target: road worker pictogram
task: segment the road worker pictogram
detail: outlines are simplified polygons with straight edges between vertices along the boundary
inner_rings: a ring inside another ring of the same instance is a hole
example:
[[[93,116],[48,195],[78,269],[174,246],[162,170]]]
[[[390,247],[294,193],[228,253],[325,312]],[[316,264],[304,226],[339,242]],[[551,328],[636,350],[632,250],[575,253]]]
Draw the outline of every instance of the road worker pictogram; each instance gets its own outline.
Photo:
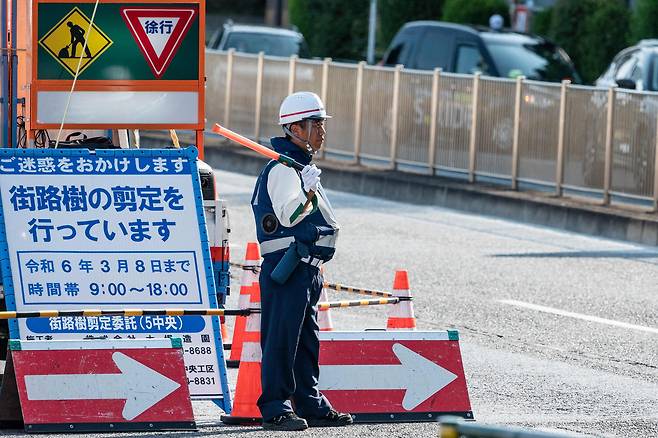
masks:
[[[94,24],[90,26],[90,19],[75,6],[69,13],[65,16],[39,40],[39,44],[63,66],[74,77],[80,63],[79,75],[114,43],[99,27]],[[87,39],[87,43],[85,47],[85,39]]]

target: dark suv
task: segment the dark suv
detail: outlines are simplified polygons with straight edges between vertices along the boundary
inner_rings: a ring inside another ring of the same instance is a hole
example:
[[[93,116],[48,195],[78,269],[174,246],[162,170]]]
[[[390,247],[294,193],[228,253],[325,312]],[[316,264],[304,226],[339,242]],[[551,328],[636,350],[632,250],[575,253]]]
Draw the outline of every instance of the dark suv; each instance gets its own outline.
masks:
[[[496,31],[483,27],[431,21],[417,21],[405,24],[398,32],[391,43],[382,63],[391,66],[402,63],[406,68],[424,70],[440,68],[445,72],[472,74],[480,71],[483,75],[512,78],[522,75],[529,79],[556,82],[567,79],[580,84],[580,78],[566,52],[559,47],[541,37],[504,30]]]

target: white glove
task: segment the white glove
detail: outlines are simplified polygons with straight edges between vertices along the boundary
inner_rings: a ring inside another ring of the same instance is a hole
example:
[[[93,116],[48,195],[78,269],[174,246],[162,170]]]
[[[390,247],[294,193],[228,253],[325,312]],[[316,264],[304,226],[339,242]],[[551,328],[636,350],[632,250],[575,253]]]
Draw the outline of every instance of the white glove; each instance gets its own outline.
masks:
[[[321,170],[317,168],[315,164],[307,165],[302,169],[301,174],[303,185],[303,187],[306,192],[311,191],[317,191],[320,182],[320,178]]]

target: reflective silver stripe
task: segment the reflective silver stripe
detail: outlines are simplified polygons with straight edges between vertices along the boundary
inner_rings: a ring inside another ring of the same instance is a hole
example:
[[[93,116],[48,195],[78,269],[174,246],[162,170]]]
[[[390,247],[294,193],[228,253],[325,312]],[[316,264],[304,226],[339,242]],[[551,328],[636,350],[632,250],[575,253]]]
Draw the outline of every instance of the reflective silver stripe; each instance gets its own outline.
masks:
[[[316,258],[309,256],[302,258],[300,261],[311,265],[315,267],[317,267],[321,265],[323,263],[321,259]]]
[[[267,241],[258,244],[260,245],[261,255],[264,255],[272,253],[276,251],[288,248],[293,241],[294,241],[294,237],[291,236]]]

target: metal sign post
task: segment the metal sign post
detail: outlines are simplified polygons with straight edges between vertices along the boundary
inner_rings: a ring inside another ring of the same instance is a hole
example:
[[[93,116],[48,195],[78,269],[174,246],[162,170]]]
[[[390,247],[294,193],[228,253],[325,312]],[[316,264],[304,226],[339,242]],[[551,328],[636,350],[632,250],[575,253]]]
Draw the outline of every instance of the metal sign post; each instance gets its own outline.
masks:
[[[0,77],[1,81],[0,88],[0,147],[4,147],[9,146],[10,142],[8,136],[9,131],[8,127],[9,121],[8,100],[9,92],[8,59],[8,48],[6,34],[7,36],[7,2],[3,0],[0,3],[0,35],[3,35],[0,39]]]

